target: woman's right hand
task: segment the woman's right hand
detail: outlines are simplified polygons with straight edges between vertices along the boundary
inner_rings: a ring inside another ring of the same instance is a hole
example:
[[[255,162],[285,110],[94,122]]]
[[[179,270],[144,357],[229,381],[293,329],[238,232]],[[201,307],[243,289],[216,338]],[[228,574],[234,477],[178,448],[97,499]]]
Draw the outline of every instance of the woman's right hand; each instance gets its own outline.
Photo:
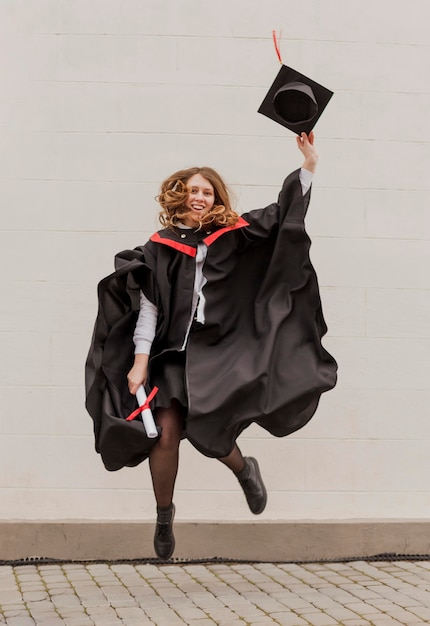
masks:
[[[140,385],[145,385],[147,379],[147,375],[149,355],[143,354],[136,354],[133,366],[127,375],[128,387],[131,394],[135,395]]]

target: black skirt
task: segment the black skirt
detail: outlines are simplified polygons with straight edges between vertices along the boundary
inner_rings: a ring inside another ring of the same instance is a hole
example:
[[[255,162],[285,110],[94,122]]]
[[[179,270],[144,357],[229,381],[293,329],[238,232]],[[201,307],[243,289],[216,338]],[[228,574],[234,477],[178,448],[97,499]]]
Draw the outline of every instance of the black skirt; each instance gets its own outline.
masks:
[[[188,397],[186,389],[186,377],[185,373],[186,361],[186,351],[175,351],[171,350],[164,353],[158,357],[151,368],[150,377],[150,388],[158,387],[158,391],[153,401],[152,406],[153,409],[164,408],[170,407],[173,400],[180,403],[185,416],[188,410]]]

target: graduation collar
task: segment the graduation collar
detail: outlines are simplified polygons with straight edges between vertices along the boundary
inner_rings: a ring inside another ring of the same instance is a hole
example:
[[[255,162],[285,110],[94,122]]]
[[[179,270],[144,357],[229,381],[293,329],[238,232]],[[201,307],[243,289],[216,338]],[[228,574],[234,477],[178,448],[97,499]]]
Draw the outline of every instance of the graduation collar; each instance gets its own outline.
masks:
[[[218,238],[231,231],[245,227],[250,224],[240,216],[238,222],[232,226],[217,228],[208,228],[198,229],[174,227],[161,230],[153,234],[149,239],[153,242],[171,247],[189,256],[196,257],[198,243],[204,243],[207,247],[214,243]]]

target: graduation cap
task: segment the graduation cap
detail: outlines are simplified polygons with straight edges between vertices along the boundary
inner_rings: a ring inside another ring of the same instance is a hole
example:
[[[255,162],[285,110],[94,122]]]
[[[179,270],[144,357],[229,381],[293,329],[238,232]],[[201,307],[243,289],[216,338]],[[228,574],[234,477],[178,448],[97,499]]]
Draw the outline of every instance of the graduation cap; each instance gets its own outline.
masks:
[[[258,112],[300,135],[304,131],[307,135],[312,130],[332,96],[333,92],[290,67],[283,65],[280,70],[261,105]]]

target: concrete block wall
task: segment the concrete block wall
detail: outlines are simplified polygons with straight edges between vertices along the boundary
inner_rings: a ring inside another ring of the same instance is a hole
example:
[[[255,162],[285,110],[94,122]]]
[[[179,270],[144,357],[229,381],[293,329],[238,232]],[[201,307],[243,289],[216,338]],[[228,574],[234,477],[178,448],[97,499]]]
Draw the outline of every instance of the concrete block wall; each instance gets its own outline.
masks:
[[[96,283],[111,271],[115,252],[143,243],[157,227],[155,197],[160,181],[177,168],[204,163],[219,169],[236,193],[240,211],[266,205],[276,198],[283,177],[302,162],[291,134],[255,112],[279,68],[270,37],[272,29],[282,30],[281,51],[285,62],[336,91],[316,130],[320,159],[307,226],[313,240],[312,259],[318,271],[329,332],[324,343],[340,362],[338,388],[323,397],[318,413],[307,427],[287,439],[276,439],[252,427],[240,439],[244,452],[259,457],[269,491],[269,505],[259,520],[428,518],[430,502],[429,279],[429,184],[430,96],[428,23],[430,8],[427,0],[357,2],[330,0],[295,3],[290,0],[245,1],[173,0],[6,0],[0,4],[2,94],[0,104],[1,261],[3,294],[0,303],[0,520],[152,520],[155,508],[147,465],[108,474],[93,450],[92,424],[84,409],[83,368],[96,312]],[[178,520],[252,520],[236,483],[225,468],[199,454],[184,442],[175,500]]]

